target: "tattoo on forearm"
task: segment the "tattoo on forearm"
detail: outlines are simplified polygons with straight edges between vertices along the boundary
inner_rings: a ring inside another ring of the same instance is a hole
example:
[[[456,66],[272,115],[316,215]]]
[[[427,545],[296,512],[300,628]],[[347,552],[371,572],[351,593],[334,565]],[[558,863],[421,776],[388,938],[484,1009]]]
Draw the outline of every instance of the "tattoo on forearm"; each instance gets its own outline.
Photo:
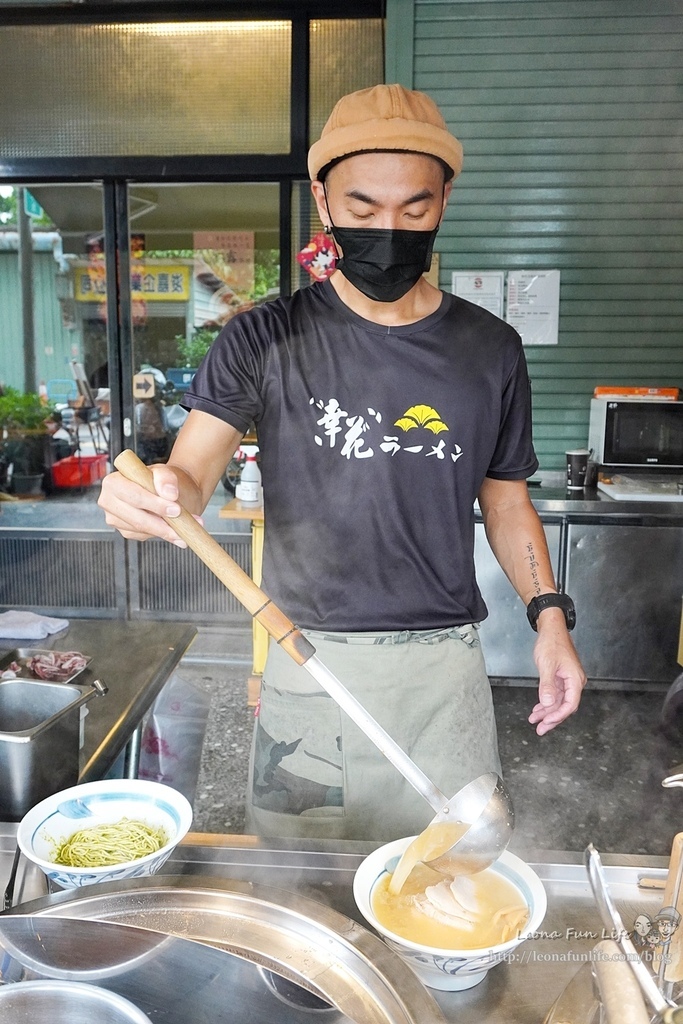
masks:
[[[539,564],[536,560],[532,542],[528,542],[527,545],[525,558],[529,563],[535,596],[541,595],[541,587],[538,575],[538,568]]]

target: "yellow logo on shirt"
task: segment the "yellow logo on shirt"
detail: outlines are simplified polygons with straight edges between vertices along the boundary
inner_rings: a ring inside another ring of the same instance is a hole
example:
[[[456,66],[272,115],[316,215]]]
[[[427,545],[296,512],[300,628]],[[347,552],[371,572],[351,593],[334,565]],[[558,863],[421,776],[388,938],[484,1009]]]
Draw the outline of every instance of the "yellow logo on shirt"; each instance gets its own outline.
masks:
[[[448,431],[449,427],[442,421],[438,412],[433,408],[426,405],[417,405],[409,408],[400,419],[396,420],[394,425],[406,431],[422,426],[436,435],[444,431]]]

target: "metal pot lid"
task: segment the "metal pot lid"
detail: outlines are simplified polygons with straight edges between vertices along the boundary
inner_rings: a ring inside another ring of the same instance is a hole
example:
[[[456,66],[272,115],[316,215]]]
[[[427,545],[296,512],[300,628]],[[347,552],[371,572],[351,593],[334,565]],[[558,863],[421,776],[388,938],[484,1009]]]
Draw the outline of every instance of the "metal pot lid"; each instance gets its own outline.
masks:
[[[436,1002],[399,957],[360,924],[322,904],[290,892],[248,882],[186,875],[160,876],[88,886],[79,890],[59,893],[19,906],[0,919],[0,926],[13,915],[31,915],[31,920],[55,917],[107,923],[196,940],[188,945],[197,960],[202,949],[213,956],[225,957],[227,965],[221,970],[249,978],[250,995],[235,1020],[245,1024],[277,1020],[283,1024],[318,1021],[339,1024],[444,1024],[445,1019]],[[133,969],[143,973],[156,972],[156,959]],[[261,999],[272,1016],[248,1016],[248,1012],[261,1013]],[[232,989],[221,986],[224,1001],[229,998],[232,1012]],[[173,952],[161,946],[155,956],[163,959]],[[194,1005],[188,1019],[198,1020]],[[225,1018],[206,1016],[207,1022]],[[237,984],[231,975],[228,985]]]
[[[3,916],[0,920],[0,984],[20,988],[24,982],[35,980],[68,980],[72,985],[82,980],[91,985],[98,969],[104,966],[105,976],[97,982],[98,987],[121,996],[152,1020],[163,1020],[164,1024],[238,1024],[311,1024],[317,1017],[309,1011],[286,1005],[264,982],[261,968],[227,952],[181,938],[116,924],[55,918]],[[327,1019],[343,1024],[352,1019],[340,1013],[332,1018],[326,1010]],[[74,1010],[71,1020],[77,1020],[78,1003],[74,1000],[69,1008]],[[386,1020],[390,1018],[373,1015],[367,1021]]]

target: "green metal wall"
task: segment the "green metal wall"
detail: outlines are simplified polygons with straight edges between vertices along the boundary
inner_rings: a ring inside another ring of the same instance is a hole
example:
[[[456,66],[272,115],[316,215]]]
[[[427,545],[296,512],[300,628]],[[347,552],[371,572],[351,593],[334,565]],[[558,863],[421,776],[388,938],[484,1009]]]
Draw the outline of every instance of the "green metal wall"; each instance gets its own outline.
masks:
[[[56,293],[57,264],[51,252],[33,252],[34,319],[35,325],[37,379],[47,382],[54,379],[71,379],[70,358],[81,358],[81,339],[79,330],[68,330],[63,325],[60,305]],[[24,390],[24,367],[21,301],[18,255],[17,251],[0,251],[0,383]]]
[[[557,269],[561,270],[560,345],[526,348],[533,385],[536,447],[543,469],[562,468],[566,445],[586,444],[589,399],[595,384],[683,385],[683,4],[676,0],[387,0],[387,81],[399,81],[432,94],[465,149],[465,163],[436,245],[441,253],[441,286],[449,290],[452,269]]]
[[[17,252],[0,252],[0,384],[10,385],[23,391],[24,378],[21,303],[19,288],[18,257]]]

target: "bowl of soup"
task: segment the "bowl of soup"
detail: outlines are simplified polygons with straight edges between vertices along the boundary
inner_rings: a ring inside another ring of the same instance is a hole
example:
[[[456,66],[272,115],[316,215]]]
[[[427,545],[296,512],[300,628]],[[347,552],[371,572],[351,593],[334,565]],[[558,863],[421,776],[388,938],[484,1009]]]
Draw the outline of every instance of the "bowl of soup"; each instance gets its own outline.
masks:
[[[185,797],[170,786],[146,780],[102,780],[75,786],[50,796],[33,807],[18,825],[17,842],[24,856],[39,867],[55,885],[67,889],[103,882],[151,875],[161,867],[188,831],[192,820],[192,808]]]
[[[355,901],[363,917],[410,966],[427,987],[445,990],[468,989],[480,983],[492,967],[506,960],[514,962],[516,948],[539,928],[547,909],[546,893],[538,876],[523,860],[505,850],[491,867],[475,875],[450,878],[421,863],[415,864],[398,893],[391,891],[392,878],[402,855],[416,837],[407,837],[382,846],[367,857],[357,869],[353,887]]]

